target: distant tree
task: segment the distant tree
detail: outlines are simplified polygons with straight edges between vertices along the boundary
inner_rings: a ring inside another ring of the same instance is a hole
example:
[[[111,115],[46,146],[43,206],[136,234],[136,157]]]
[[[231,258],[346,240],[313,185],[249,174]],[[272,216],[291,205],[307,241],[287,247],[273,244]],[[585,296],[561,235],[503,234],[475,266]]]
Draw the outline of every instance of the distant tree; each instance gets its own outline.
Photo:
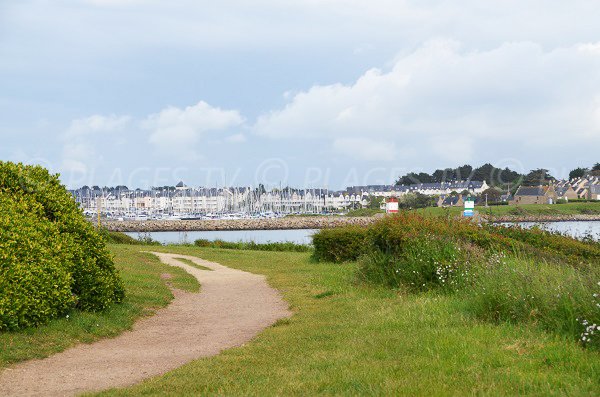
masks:
[[[378,197],[371,197],[368,206],[369,209],[380,209],[380,207],[381,203],[386,199],[383,197]]]
[[[600,163],[596,163],[592,168],[592,171],[600,171]]]
[[[471,194],[472,193],[468,190],[466,189],[462,191],[461,194],[463,196],[470,196]]]
[[[581,178],[581,177],[585,176],[588,171],[588,169],[587,169],[579,167],[569,172],[569,179]]]
[[[486,181],[487,184],[493,186],[502,186],[508,184],[516,184],[523,176],[517,172],[511,170],[507,167],[503,169],[499,169],[488,163],[487,163],[477,168],[472,173],[472,180],[482,181]]]
[[[480,198],[485,201],[487,194],[487,199],[488,203],[491,202],[497,202],[501,201],[502,192],[498,189],[494,187],[490,187],[482,192],[480,195]]]
[[[396,181],[396,185],[407,185],[425,183],[429,183],[433,182],[431,175],[424,172],[418,173],[411,172],[401,177]]]
[[[503,170],[497,169],[495,173],[494,172],[494,177],[490,184],[496,186],[501,186],[509,184],[513,184],[512,185],[520,183],[524,176],[515,171],[511,170],[506,166]]]
[[[474,170],[472,178],[473,180],[482,181],[486,181],[486,183],[491,184],[492,184],[493,177],[495,173],[494,171],[497,170],[491,164],[487,163],[479,167]]]
[[[462,180],[485,181],[488,185],[495,186],[504,186],[508,184],[514,185],[519,183],[523,177],[521,174],[508,168],[501,169],[497,168],[488,163],[474,169],[471,165],[466,164],[455,168],[437,169],[430,175],[424,172],[418,173],[411,172],[399,178],[396,185],[407,185],[419,183],[439,183],[457,180]]]
[[[404,209],[415,208],[424,208],[428,207],[435,206],[437,201],[435,197],[422,194],[417,192],[418,193],[409,193],[404,195],[399,198],[399,207]]]
[[[436,169],[431,175],[432,182],[439,183],[451,181],[456,180],[469,180],[473,171],[473,167],[469,165],[464,165],[456,168]]]
[[[464,165],[459,167],[455,170],[455,176],[454,174],[455,179],[462,180],[470,180],[473,172],[473,167],[467,164]]]
[[[439,183],[440,183],[455,179],[455,177],[454,170],[450,168],[447,168],[443,170],[441,169],[437,169],[432,175],[432,182]]]
[[[528,174],[527,174],[523,180],[523,185],[528,186],[546,185],[556,180],[549,174],[548,170],[544,169],[537,169],[532,171]]]

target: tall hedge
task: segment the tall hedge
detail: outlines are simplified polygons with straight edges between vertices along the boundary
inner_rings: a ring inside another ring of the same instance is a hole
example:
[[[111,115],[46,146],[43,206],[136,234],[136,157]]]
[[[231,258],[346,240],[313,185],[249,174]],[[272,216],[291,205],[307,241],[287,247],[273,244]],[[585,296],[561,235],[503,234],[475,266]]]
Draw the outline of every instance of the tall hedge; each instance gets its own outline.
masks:
[[[74,308],[89,311],[99,311],[111,304],[121,302],[124,297],[123,284],[102,238],[92,225],[86,221],[76,203],[60,182],[57,175],[51,175],[43,167],[0,162],[0,330],[11,330],[41,324]]]

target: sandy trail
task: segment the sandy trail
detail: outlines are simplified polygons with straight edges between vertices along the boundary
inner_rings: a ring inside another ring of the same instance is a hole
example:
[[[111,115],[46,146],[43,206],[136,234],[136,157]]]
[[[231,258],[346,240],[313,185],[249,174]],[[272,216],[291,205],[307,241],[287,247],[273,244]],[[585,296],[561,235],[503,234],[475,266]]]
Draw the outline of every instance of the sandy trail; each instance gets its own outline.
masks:
[[[150,377],[165,373],[197,358],[215,355],[224,349],[240,345],[250,340],[259,332],[281,318],[291,316],[288,307],[277,291],[270,287],[263,276],[240,271],[194,257],[174,254],[155,253],[165,264],[181,267],[198,279],[201,284],[201,293],[190,293],[174,289],[175,298],[169,306],[158,311],[154,316],[140,320],[132,329],[115,338],[103,340],[89,345],[80,345],[42,360],[32,360],[7,368],[0,373],[0,396],[62,396],[131,385]],[[177,257],[189,259],[214,271],[201,270],[176,260]]]

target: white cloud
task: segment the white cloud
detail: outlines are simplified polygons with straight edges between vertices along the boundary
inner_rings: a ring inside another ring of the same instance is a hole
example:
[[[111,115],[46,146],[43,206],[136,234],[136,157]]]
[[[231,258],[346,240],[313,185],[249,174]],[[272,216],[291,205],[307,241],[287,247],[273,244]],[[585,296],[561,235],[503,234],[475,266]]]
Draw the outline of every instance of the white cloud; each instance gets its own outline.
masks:
[[[84,174],[90,169],[90,165],[96,163],[95,152],[92,145],[86,142],[87,143],[81,142],[77,143],[66,143],[63,147],[63,158],[61,168],[63,172]]]
[[[76,119],[71,122],[69,127],[61,136],[63,142],[62,155],[62,159],[60,168],[63,173],[86,175],[93,168],[97,166],[103,155],[96,152],[95,147],[97,143],[104,140],[119,141],[122,139],[116,134],[121,132],[131,123],[131,117],[127,116],[107,115],[109,116],[97,115],[93,115],[88,117]]]
[[[151,131],[149,141],[158,150],[169,154],[178,152],[185,156],[192,158],[200,156],[197,145],[205,133],[216,131],[225,131],[230,128],[238,126],[244,123],[243,117],[235,110],[224,110],[211,106],[205,102],[201,101],[195,105],[186,107],[182,109],[175,107],[169,107],[147,117],[142,123],[143,128]]]
[[[428,43],[407,55],[398,57],[389,71],[369,70],[351,85],[337,84],[313,87],[292,97],[284,108],[265,114],[258,118],[254,128],[257,134],[276,139],[310,139],[323,141],[338,152],[355,152],[357,158],[374,157],[390,159],[394,144],[403,154],[426,143],[428,151],[446,161],[470,161],[483,153],[489,157],[500,152],[499,146],[489,146],[492,142],[540,148],[572,143],[577,139],[593,139],[600,144],[600,127],[597,122],[597,98],[600,92],[600,53],[594,51],[597,45],[575,46],[545,51],[535,43],[507,43],[488,51],[466,51],[457,41],[437,40]],[[372,143],[365,137],[372,137],[379,142],[389,142],[389,146]]]
[[[227,142],[234,143],[243,143],[247,141],[247,139],[245,135],[241,133],[239,133],[227,137],[226,140]]]
[[[334,140],[333,145],[334,151],[347,156],[352,160],[357,159],[369,161],[390,161],[395,159],[395,144],[392,144],[367,138],[339,138]]]
[[[76,119],[71,122],[70,126],[63,136],[66,138],[71,138],[78,137],[94,133],[108,133],[123,130],[132,119],[128,116],[121,116],[111,115],[107,116],[97,115],[93,115],[88,117]]]

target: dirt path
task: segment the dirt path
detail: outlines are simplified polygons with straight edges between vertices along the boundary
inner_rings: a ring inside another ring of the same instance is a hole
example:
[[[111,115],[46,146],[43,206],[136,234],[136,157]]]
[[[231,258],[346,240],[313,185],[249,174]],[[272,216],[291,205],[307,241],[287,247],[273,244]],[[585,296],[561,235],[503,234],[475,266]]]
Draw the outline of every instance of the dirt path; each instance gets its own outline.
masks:
[[[160,310],[152,317],[141,320],[129,331],[113,339],[104,340],[88,345],[80,345],[45,359],[28,361],[8,368],[0,373],[0,396],[27,395],[72,395],[87,391],[94,391],[135,384],[146,378],[165,373],[197,358],[215,355],[224,349],[241,345],[277,320],[291,315],[286,305],[277,291],[268,285],[264,277],[237,270],[189,256],[171,254],[155,253],[165,264],[181,267],[199,280],[202,289],[201,293],[191,293],[175,290],[175,298],[169,306]],[[201,270],[176,260],[177,257],[189,259],[214,271]]]

